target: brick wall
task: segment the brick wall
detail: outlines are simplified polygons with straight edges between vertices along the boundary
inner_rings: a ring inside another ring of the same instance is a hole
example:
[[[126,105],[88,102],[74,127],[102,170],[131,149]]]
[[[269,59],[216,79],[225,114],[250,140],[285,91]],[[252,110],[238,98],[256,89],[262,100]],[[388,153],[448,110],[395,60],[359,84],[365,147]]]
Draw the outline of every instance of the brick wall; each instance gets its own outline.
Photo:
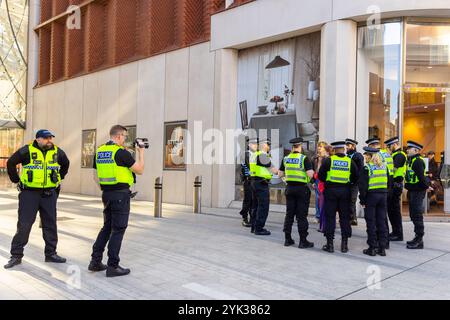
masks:
[[[210,18],[212,14],[224,9],[226,0],[41,0],[41,19],[40,24],[36,30],[39,36],[39,69],[38,82],[39,86],[74,77],[131,61],[155,55],[210,40]],[[79,5],[81,10],[81,29],[67,29],[66,24],[68,17],[66,11],[69,5]],[[249,0],[238,0],[237,4],[245,3]]]

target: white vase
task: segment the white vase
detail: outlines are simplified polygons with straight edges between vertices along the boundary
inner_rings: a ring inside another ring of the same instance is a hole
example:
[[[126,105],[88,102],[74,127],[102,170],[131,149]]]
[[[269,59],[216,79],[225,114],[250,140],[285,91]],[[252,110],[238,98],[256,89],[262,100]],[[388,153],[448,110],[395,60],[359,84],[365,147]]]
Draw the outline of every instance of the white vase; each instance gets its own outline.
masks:
[[[321,90],[318,89],[314,90],[313,95],[313,101],[318,101],[320,96],[320,91]]]
[[[313,100],[314,96],[314,91],[316,88],[316,82],[314,81],[309,81],[308,88],[308,93],[307,100]]]

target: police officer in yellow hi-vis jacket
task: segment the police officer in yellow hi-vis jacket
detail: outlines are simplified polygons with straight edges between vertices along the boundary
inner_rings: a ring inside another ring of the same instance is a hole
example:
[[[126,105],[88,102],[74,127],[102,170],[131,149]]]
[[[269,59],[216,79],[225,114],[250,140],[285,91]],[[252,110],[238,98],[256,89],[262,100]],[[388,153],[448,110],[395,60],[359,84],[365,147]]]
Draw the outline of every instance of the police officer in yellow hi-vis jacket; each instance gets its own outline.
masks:
[[[255,194],[256,202],[256,211],[254,225],[251,230],[255,235],[266,236],[271,235],[270,231],[264,228],[269,212],[270,199],[269,184],[273,174],[277,174],[278,170],[272,165],[270,153],[270,147],[271,143],[270,139],[259,139],[259,149],[252,157],[250,163],[250,169],[252,176],[252,187]]]
[[[55,263],[65,263],[66,259],[57,255],[56,249],[58,240],[57,231],[57,220],[56,205],[61,182],[68,172],[70,163],[64,151],[53,144],[54,134],[44,129],[37,132],[35,141],[23,147],[11,156],[7,163],[8,173],[11,181],[18,184],[19,191],[20,189],[17,231],[12,241],[11,250],[11,258],[5,268],[9,269],[21,263],[24,255],[24,247],[28,242],[30,233],[39,210],[42,223],[43,235],[45,243],[45,261]],[[23,165],[20,177],[16,168],[19,164]]]
[[[127,129],[119,125],[111,127],[110,134],[110,141],[101,146],[97,149],[94,163],[94,167],[98,171],[96,176],[103,192],[102,199],[104,206],[104,225],[99,234],[93,248],[92,259],[88,269],[94,272],[107,270],[106,275],[108,277],[124,276],[130,273],[130,269],[122,268],[119,264],[120,261],[119,254],[124,234],[128,225],[130,206],[131,193],[130,189],[135,182],[135,174],[141,175],[144,171],[144,150],[143,146],[137,145],[137,161],[132,157],[131,153],[124,149],[124,145],[128,136]],[[103,253],[108,243],[108,261],[107,266],[102,263]]]
[[[284,246],[290,246],[295,244],[291,235],[294,218],[297,218],[298,230],[300,237],[299,248],[303,249],[312,247],[315,245],[307,240],[309,224],[307,219],[311,194],[308,184],[313,177],[314,173],[312,164],[309,158],[302,154],[302,138],[296,138],[289,141],[293,146],[291,153],[283,159],[279,171],[279,177],[285,176],[287,185],[285,193],[286,197],[286,215],[284,223],[285,242]]]
[[[381,256],[386,256],[386,247],[388,240],[388,229],[386,223],[388,185],[389,171],[380,154],[378,148],[364,147],[366,162],[365,166],[361,173],[359,180],[360,202],[365,212],[365,218],[367,227],[368,241],[369,248],[364,250],[363,253],[370,256],[376,256],[377,254]]]
[[[322,250],[332,253],[334,252],[334,239],[336,224],[336,212],[339,212],[339,219],[341,230],[341,252],[345,253],[348,252],[348,240],[352,235],[352,231],[350,223],[350,215],[351,185],[357,183],[359,174],[357,167],[353,160],[346,155],[345,141],[338,141],[331,144],[336,154],[324,160],[319,170],[318,175],[319,179],[325,183],[325,190],[324,194],[325,200],[325,227],[324,234],[327,240],[327,244],[323,246]]]
[[[404,184],[407,168],[407,157],[406,153],[402,151],[399,137],[394,137],[385,141],[386,146],[393,159],[393,172],[392,191],[391,195],[388,199],[388,215],[392,228],[392,232],[389,236],[389,241],[403,241],[403,232],[401,208],[401,196],[403,192]]]

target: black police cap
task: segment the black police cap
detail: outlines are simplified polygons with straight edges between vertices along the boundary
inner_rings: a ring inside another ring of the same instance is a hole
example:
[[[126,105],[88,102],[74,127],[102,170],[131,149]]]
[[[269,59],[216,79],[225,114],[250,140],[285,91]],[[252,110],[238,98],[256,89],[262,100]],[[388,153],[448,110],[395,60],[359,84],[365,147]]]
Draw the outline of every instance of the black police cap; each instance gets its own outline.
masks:
[[[304,139],[303,141],[303,138],[299,137],[292,139],[288,142],[291,144],[296,145],[303,143]]]
[[[407,142],[407,148],[415,148],[420,150],[423,149],[423,145],[420,144],[414,141],[410,140],[408,141]]]
[[[366,141],[367,146],[368,145],[375,144],[379,144],[381,142],[380,138],[376,137],[372,138],[371,138]]]
[[[346,145],[347,144],[351,144],[356,146],[357,144],[358,146],[358,141],[348,138],[345,140]]]
[[[369,154],[377,153],[381,150],[378,148],[374,148],[367,146],[365,147],[363,147],[363,149],[365,152],[366,153],[371,153]]]
[[[345,141],[337,141],[330,144],[333,148],[344,148],[346,143]]]
[[[386,146],[389,146],[395,143],[399,143],[400,141],[399,137],[397,136],[392,138],[391,138],[387,140],[384,142]]]

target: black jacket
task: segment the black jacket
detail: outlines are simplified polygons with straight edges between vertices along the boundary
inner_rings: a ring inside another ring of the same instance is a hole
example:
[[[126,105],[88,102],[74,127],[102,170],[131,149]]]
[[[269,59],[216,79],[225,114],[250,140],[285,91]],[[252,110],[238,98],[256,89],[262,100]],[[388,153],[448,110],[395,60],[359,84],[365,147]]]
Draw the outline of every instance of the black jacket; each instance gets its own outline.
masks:
[[[14,183],[20,183],[20,178],[17,171],[17,165],[19,164],[26,165],[30,163],[30,159],[29,146],[27,145],[21,148],[12,155],[7,162],[7,169],[10,180]],[[60,166],[60,173],[61,179],[64,179],[68,172],[70,164],[70,162],[64,151],[58,147],[57,155],[58,157],[58,162]],[[34,141],[32,145],[42,151],[45,156],[47,151],[40,149],[36,141]],[[49,150],[54,150],[54,146],[53,148]]]
[[[360,171],[364,169],[364,156],[360,153],[354,150],[352,150],[347,152],[347,156],[349,156],[355,163],[357,167],[360,174],[361,176],[362,172]]]

